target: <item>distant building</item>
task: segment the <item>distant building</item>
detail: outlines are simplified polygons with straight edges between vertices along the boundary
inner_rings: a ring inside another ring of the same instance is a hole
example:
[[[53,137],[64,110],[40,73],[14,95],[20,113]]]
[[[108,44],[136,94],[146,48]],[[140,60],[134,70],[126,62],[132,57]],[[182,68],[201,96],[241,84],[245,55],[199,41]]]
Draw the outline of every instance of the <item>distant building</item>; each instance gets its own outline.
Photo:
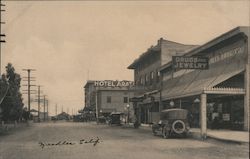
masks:
[[[58,120],[68,120],[72,117],[70,115],[65,112],[63,112],[59,114],[56,116],[57,121]]]
[[[97,118],[101,116],[107,116],[112,112],[123,112],[127,115],[129,111],[130,118],[132,118],[134,113],[133,112],[133,106],[129,99],[133,97],[134,95],[134,82],[130,81],[117,81],[106,80],[102,81],[87,81],[87,82],[84,87],[85,91],[85,107],[89,108],[95,112]]]
[[[135,93],[134,102],[136,106],[135,110],[138,118],[139,122],[144,123],[151,123],[155,121],[159,120],[159,113],[161,109],[160,104],[160,94],[161,86],[160,71],[161,67],[171,61],[172,56],[178,56],[182,55],[189,50],[190,50],[198,46],[194,45],[187,45],[167,40],[161,38],[156,45],[151,47],[137,59],[133,63],[128,66],[128,69],[133,69],[134,71]]]

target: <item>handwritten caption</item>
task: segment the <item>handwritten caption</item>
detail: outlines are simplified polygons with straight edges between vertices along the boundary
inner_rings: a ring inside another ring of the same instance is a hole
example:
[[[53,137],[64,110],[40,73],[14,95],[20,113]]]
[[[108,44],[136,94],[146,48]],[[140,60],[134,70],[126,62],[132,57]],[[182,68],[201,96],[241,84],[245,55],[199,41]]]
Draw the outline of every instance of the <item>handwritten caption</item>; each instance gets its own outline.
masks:
[[[89,144],[93,144],[93,146],[95,146],[99,143],[102,142],[97,136],[96,138],[86,139],[82,139],[77,142],[69,141],[65,140],[57,142],[51,143],[53,142],[40,142],[38,143],[39,145],[42,149],[46,147],[47,145],[47,147],[52,146],[57,146],[68,145],[66,146],[75,145]]]

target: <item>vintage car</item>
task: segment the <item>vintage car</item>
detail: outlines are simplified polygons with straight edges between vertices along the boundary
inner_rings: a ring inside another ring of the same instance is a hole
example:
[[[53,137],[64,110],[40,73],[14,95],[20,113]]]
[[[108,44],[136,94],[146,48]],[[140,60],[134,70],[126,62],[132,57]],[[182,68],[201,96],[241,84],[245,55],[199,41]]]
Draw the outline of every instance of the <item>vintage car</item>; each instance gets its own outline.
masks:
[[[188,111],[184,109],[166,109],[168,110],[163,110],[160,115],[160,119],[158,123],[152,125],[152,131],[154,135],[160,134],[164,138],[168,138],[171,136],[180,136],[185,137],[188,135],[190,127],[189,128],[188,117]]]
[[[118,112],[112,112],[109,117],[109,120],[108,124],[111,125],[121,125],[122,121],[122,120],[124,113]]]

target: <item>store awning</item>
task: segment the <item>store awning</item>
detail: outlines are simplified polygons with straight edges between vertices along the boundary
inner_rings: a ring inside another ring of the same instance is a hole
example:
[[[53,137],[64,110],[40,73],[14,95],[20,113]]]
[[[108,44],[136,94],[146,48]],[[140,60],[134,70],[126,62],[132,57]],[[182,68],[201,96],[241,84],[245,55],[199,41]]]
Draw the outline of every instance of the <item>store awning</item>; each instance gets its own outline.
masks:
[[[211,69],[205,70],[196,70],[191,72],[185,73],[182,75],[176,78],[168,80],[169,81],[164,82],[163,86],[162,95],[162,100],[165,100],[172,99],[185,97],[202,94],[205,90],[213,90],[209,92],[217,93],[216,92],[216,91],[220,92],[221,95],[222,89],[225,94],[228,92],[230,94],[234,93],[237,94],[237,92],[240,94],[244,93],[244,89],[238,88],[240,89],[229,89],[226,91],[225,92],[226,88],[222,88],[212,89],[213,88],[217,85],[226,80],[244,71],[245,69],[244,65],[239,64],[238,66],[236,62],[234,63],[230,63],[227,65],[222,65],[218,67],[211,67]]]

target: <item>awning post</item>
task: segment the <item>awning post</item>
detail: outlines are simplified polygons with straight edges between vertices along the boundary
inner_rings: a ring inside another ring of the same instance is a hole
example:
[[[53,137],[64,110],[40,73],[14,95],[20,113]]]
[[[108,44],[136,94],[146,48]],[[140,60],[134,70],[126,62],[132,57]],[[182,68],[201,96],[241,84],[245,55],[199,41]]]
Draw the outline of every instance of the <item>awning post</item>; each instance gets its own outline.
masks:
[[[201,125],[201,135],[202,139],[206,139],[207,135],[207,94],[203,94],[205,93],[201,94],[200,110],[201,118],[200,117],[201,123],[200,121]]]

